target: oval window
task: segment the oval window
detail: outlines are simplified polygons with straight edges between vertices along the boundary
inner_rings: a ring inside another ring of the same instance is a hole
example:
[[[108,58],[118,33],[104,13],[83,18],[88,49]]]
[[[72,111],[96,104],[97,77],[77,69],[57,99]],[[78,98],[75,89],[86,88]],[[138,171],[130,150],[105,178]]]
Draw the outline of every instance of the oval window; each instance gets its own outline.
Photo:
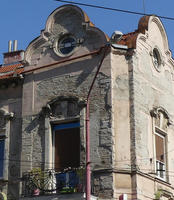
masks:
[[[60,54],[64,55],[64,56],[68,55],[72,53],[76,46],[76,41],[74,37],[67,35],[69,36],[64,36],[63,38],[59,40],[58,45],[58,47],[57,47]]]
[[[153,50],[153,63],[155,67],[158,71],[160,71],[161,65],[161,60],[159,51],[155,48]]]

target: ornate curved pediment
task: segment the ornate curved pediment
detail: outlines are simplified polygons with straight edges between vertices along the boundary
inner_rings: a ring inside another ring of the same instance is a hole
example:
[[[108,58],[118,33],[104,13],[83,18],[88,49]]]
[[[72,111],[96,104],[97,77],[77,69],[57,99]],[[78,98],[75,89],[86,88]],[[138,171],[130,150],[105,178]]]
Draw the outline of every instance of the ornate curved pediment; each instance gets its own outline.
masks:
[[[97,28],[94,25],[90,20],[86,13],[80,8],[76,6],[72,5],[65,5],[58,8],[54,11],[50,15],[47,20],[45,29],[41,33],[41,35],[30,43],[25,53],[25,61],[30,65],[39,65],[39,63],[46,64],[56,61],[60,58],[75,55],[73,54],[80,55],[84,51],[88,52],[94,50],[101,47],[102,45],[106,44],[109,39],[107,35]],[[91,45],[95,42],[95,45]],[[61,52],[61,48],[63,49]],[[70,50],[73,49],[73,51]]]
[[[48,103],[47,105],[43,107],[43,112],[48,115],[55,118],[72,118],[79,117],[80,113],[80,111],[85,104],[85,101],[79,99],[75,97],[65,97],[61,96]]]
[[[167,130],[167,127],[172,124],[173,124],[172,120],[170,118],[169,114],[166,109],[165,109],[162,107],[156,107],[154,108],[150,111],[151,115],[151,116],[155,118],[155,125],[160,128],[164,130]]]

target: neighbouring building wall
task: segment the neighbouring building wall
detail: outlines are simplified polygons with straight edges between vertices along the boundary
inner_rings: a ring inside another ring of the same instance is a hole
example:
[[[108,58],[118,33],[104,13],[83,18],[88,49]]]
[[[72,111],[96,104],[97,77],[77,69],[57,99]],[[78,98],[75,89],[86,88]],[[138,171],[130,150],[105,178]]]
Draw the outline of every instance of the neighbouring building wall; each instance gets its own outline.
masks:
[[[0,190],[8,194],[8,199],[14,199],[19,197],[19,190],[20,170],[20,166],[21,140],[21,127],[22,123],[21,114],[22,110],[21,93],[22,89],[21,84],[11,81],[6,82],[1,80],[1,86],[4,86],[4,88],[1,87],[0,92],[0,130],[1,144],[4,140],[4,155],[1,153],[1,170],[3,165],[3,170],[2,175],[0,181]],[[3,152],[2,148],[2,144],[1,146],[1,150]]]
[[[174,98],[173,87],[173,61],[170,56],[167,38],[164,28],[159,19],[153,16],[148,19],[148,27],[144,34],[140,34],[137,41],[136,51],[132,58],[133,66],[134,108],[135,136],[135,164],[136,170],[140,173],[137,177],[137,198],[144,199],[154,198],[154,194],[160,189],[166,192],[164,196],[171,196],[174,182],[171,172],[174,171],[173,157],[171,152],[173,148],[171,144],[173,140],[174,134],[173,135],[174,128],[172,122],[174,118],[173,105]],[[163,159],[165,169],[158,169],[157,164],[157,151],[162,151],[164,145],[164,152],[160,154],[162,161]],[[159,149],[158,148],[157,140],[165,140],[163,145],[161,141]],[[159,116],[159,125],[157,121]]]
[[[112,118],[113,124],[112,128],[113,134],[113,142],[114,146],[113,155],[113,161],[114,191],[114,197],[118,199],[120,195],[125,193],[130,195],[132,191],[131,187],[131,154],[130,150],[131,146],[130,123],[130,88],[129,61],[130,57],[127,57],[127,50],[116,50],[112,49],[112,56],[111,58],[112,62],[111,66],[112,74],[112,95],[111,93],[112,101]]]

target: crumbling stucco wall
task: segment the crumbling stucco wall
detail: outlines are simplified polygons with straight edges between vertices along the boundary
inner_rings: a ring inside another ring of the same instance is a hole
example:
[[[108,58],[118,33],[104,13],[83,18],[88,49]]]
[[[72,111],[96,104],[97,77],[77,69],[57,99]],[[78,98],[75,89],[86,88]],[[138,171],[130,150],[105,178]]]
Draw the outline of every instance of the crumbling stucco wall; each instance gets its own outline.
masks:
[[[114,185],[113,183],[114,191],[114,197],[118,199],[120,195],[124,193],[131,193],[131,157],[130,150],[131,146],[130,123],[130,116],[131,118],[130,109],[130,88],[129,83],[130,85],[129,78],[129,58],[127,58],[127,51],[123,50],[118,50],[112,49],[112,62],[111,66],[112,74],[112,92],[111,96],[112,100],[112,118],[113,124],[112,128],[114,148],[113,149],[113,157]]]
[[[31,82],[24,83],[25,93],[24,97],[27,96],[27,102],[34,105],[33,114],[31,116],[31,110],[26,106],[23,111],[24,112],[23,121],[23,136],[22,159],[31,161],[26,169],[25,167],[22,171],[29,170],[41,162],[44,163],[43,156],[45,148],[44,137],[45,130],[43,118],[39,116],[43,106],[50,101],[60,96],[73,96],[85,100],[96,71],[99,62],[102,56],[100,55],[87,60],[80,61],[62,66],[58,66],[48,70],[41,71],[32,76],[34,81],[28,78]],[[108,197],[112,195],[112,176],[104,171],[112,167],[112,151],[111,110],[110,91],[111,81],[109,69],[110,65],[109,60],[111,56],[108,55],[102,66],[102,68],[98,76],[91,94],[90,103],[90,124],[91,146],[91,160],[92,170],[94,170],[94,177],[96,176],[94,183],[96,186],[95,191],[97,195],[104,197]],[[34,92],[32,93],[30,85],[34,85]],[[29,100],[29,94],[35,94],[31,95]],[[102,174],[99,170],[103,170]],[[27,117],[27,112],[29,113]],[[26,93],[27,90],[28,96]]]
[[[174,184],[173,178],[169,171],[174,171],[174,164],[172,155],[170,152],[172,149],[172,142],[174,138],[173,132],[174,130],[173,125],[168,125],[167,133],[166,138],[166,156],[166,173],[169,177],[169,181],[166,177],[165,184],[157,178],[155,179],[156,176],[155,171],[155,151],[154,130],[154,126],[152,117],[149,113],[156,107],[162,107],[169,113],[169,117],[172,121],[174,119],[173,104],[174,99],[173,74],[173,64],[168,56],[167,57],[168,47],[166,41],[167,41],[164,30],[159,19],[154,19],[149,21],[149,31],[144,35],[140,37],[137,42],[137,48],[135,54],[133,55],[132,62],[133,71],[132,71],[134,94],[133,93],[134,105],[134,110],[135,150],[135,154],[136,166],[137,170],[142,172],[137,178],[137,183],[138,187],[137,189],[139,198],[142,199],[150,198],[154,198],[154,193],[160,188],[167,191],[173,193],[172,188],[170,184]],[[159,50],[161,58],[161,62],[159,68],[157,69],[154,64],[153,51],[155,47]]]
[[[42,32],[41,36],[32,42],[27,49],[25,56],[27,63],[26,70],[35,68],[49,64],[50,66],[27,74],[24,81],[23,92],[23,135],[22,158],[27,159],[30,163],[27,168],[22,168],[22,172],[29,170],[38,163],[43,164],[49,159],[51,152],[44,144],[52,144],[46,141],[50,133],[51,135],[51,117],[43,115],[43,107],[50,105],[51,102],[61,97],[66,98],[70,97],[78,99],[78,101],[86,101],[87,96],[98,66],[103,56],[103,50],[98,50],[107,42],[106,35],[92,24],[86,14],[79,8],[71,5],[61,7],[54,11],[49,17],[47,21],[45,30]],[[94,188],[93,190],[96,195],[102,198],[110,198],[113,194],[113,189],[112,184],[113,180],[111,171],[113,159],[112,116],[111,111],[112,107],[111,102],[111,82],[110,55],[108,50],[107,55],[103,62],[90,96],[90,113],[91,157],[91,165]],[[70,56],[64,56],[59,54],[56,49],[56,43],[62,36],[70,33],[77,40],[77,45]],[[81,125],[81,145],[83,153],[81,151],[81,163],[85,163],[85,103],[80,111],[78,118]],[[71,119],[67,116],[63,118],[57,118],[57,123],[64,122]],[[84,57],[79,57],[93,52],[97,50],[98,54],[89,55]],[[60,61],[68,59],[70,61],[57,64],[53,63]]]
[[[7,194],[8,194],[8,199],[14,199],[19,197],[19,191],[20,169],[20,160],[22,140],[21,139],[21,133],[22,121],[21,117],[22,107],[22,103],[21,99],[22,93],[22,88],[20,84],[12,87],[12,82],[8,81],[9,82],[3,82],[3,84],[1,80],[1,86],[2,84],[6,85],[6,87],[0,89],[0,109],[4,109],[7,113],[11,113],[11,117],[9,116],[6,120],[5,118],[5,122],[4,126],[1,118],[0,127],[0,133],[5,136],[5,140],[4,161],[3,159],[4,167],[3,178],[1,179],[0,188],[3,191]]]

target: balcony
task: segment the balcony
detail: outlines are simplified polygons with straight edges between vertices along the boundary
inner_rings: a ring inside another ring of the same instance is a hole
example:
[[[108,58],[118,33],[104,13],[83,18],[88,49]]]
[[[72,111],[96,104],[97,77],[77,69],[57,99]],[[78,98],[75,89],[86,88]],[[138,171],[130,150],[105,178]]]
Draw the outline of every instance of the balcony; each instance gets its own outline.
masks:
[[[39,197],[42,199],[55,199],[58,195],[59,199],[84,199],[85,185],[85,171],[83,167],[78,167],[80,168],[75,168],[73,169],[69,168],[64,170],[60,172],[56,172],[53,170],[42,171],[39,167],[34,169],[30,172],[24,173],[22,181],[22,198],[20,199],[33,199],[37,198],[37,200],[41,199]]]

